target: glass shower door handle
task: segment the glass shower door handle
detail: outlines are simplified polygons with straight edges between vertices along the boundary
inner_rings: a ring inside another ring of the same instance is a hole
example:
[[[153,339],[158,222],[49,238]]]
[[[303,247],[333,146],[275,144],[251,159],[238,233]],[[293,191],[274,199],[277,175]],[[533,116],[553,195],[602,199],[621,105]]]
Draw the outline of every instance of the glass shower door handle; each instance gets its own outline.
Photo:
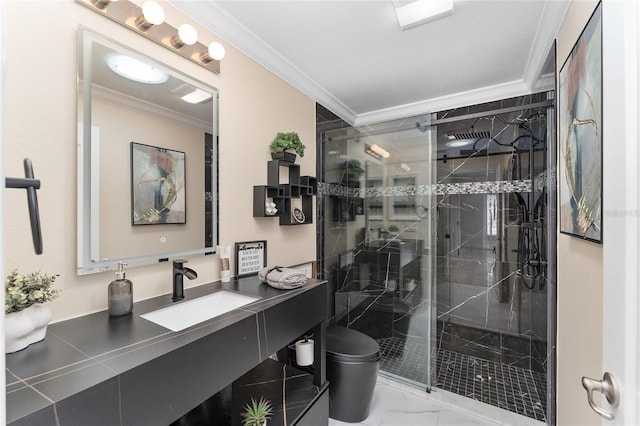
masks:
[[[586,390],[589,404],[592,409],[602,417],[608,420],[614,420],[615,415],[610,412],[603,409],[595,404],[593,400],[593,392],[596,391],[601,392],[606,398],[609,404],[614,408],[618,406],[620,401],[619,388],[613,375],[609,372],[605,372],[602,380],[598,380],[586,377],[582,377],[582,385]]]

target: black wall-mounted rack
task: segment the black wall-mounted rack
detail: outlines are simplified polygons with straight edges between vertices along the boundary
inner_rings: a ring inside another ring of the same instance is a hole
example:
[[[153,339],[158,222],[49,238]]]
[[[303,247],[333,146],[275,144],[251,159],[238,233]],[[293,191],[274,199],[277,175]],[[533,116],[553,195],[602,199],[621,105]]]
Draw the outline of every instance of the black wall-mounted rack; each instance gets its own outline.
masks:
[[[267,162],[267,185],[254,186],[253,207],[253,217],[279,217],[279,225],[294,225],[309,224],[313,223],[313,201],[312,196],[317,194],[317,178],[310,176],[300,176],[300,166],[291,162],[280,160],[272,160]],[[301,208],[305,218],[304,222],[300,223],[295,220],[292,215],[292,199],[301,198]],[[277,211],[276,215],[267,215],[265,211],[265,204],[270,197],[276,205]],[[280,177],[281,167],[288,167],[288,183],[280,184]]]

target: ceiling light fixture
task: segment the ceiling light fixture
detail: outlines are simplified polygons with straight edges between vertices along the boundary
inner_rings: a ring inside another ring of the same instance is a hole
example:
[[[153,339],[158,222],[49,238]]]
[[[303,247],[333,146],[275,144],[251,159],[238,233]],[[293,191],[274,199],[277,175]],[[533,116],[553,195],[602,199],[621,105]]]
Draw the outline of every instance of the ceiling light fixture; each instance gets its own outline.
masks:
[[[196,43],[197,39],[197,32],[193,26],[189,24],[182,24],[178,29],[178,34],[171,38],[171,43],[174,48],[179,49],[187,45],[191,46]]]
[[[213,96],[210,92],[200,89],[190,84],[184,84],[172,90],[172,93],[179,97],[184,101],[193,104],[203,103],[207,102],[211,100]]]
[[[203,90],[197,88],[190,93],[181,96],[182,100],[188,103],[195,104],[203,103],[212,99],[212,94]]]
[[[398,22],[402,30],[410,29],[428,22],[448,15],[453,13],[453,0],[415,0],[407,4],[405,1],[394,0],[393,2]]]
[[[112,55],[107,60],[107,64],[109,68],[121,76],[133,81],[149,84],[160,84],[166,82],[169,78],[168,74],[161,70],[144,62],[125,55]]]
[[[372,156],[378,160],[385,159],[390,157],[390,153],[376,144],[368,145],[370,144],[365,144],[365,153]]]
[[[450,141],[445,144],[447,147],[454,148],[470,145],[470,144],[474,143],[474,139],[462,139],[458,140],[454,140]]]
[[[150,28],[155,25],[159,25],[163,23],[165,19],[165,15],[164,11],[160,5],[154,1],[149,0],[142,4],[142,14],[137,17],[135,21],[136,26],[142,31],[146,31]]]

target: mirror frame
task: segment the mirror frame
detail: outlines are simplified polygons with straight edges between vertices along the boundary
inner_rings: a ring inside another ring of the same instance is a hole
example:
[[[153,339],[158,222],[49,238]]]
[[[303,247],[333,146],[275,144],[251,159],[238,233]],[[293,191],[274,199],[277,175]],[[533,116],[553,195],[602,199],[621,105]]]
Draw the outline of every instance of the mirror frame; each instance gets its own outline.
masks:
[[[77,159],[77,275],[83,275],[116,270],[118,262],[126,262],[130,267],[169,261],[170,258],[186,258],[202,255],[214,254],[217,248],[219,232],[218,177],[218,140],[219,90],[141,53],[84,26],[80,25],[78,31],[78,62],[77,85],[78,110]],[[213,112],[211,133],[213,138],[212,149],[211,195],[204,193],[206,201],[212,203],[212,246],[188,250],[100,260],[92,260],[92,252],[99,244],[99,221],[92,212],[92,205],[96,199],[92,174],[92,163],[97,161],[96,156],[91,152],[92,130],[92,80],[91,76],[92,56],[92,46],[96,41],[139,59],[153,64],[165,72],[203,90],[211,92],[214,96],[215,107]]]

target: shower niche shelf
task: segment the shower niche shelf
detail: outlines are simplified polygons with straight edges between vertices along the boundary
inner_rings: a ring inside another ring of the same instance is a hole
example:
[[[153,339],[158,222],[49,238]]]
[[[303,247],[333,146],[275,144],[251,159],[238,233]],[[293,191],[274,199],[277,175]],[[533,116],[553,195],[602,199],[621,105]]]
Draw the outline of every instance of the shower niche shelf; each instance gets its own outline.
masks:
[[[278,159],[267,162],[267,185],[253,186],[253,217],[279,217],[279,225],[300,225],[313,223],[313,195],[317,195],[317,178],[310,176],[300,176],[300,166],[291,162]],[[277,209],[276,215],[267,215],[265,209],[265,205],[269,198],[274,201]],[[293,210],[298,207],[304,215],[304,222],[299,222],[294,219]],[[282,169],[288,169],[288,183],[280,183]]]

